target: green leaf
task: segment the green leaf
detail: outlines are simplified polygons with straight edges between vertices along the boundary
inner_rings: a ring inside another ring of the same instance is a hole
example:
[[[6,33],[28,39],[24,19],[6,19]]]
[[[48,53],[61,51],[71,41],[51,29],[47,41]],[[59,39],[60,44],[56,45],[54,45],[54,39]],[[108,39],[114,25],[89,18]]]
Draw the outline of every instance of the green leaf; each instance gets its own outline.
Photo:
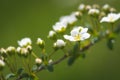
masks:
[[[80,42],[76,42],[76,43],[73,48],[73,49],[70,53],[71,55],[68,60],[68,65],[71,66],[80,55]]]
[[[6,76],[6,80],[10,80],[8,79],[15,77],[15,74],[13,73],[11,73]]]
[[[107,44],[108,48],[111,50],[113,50],[113,45],[114,47],[113,43],[114,45],[114,39],[108,39]]]
[[[35,64],[32,68],[32,71],[36,71],[38,68],[37,64],[36,66]]]
[[[23,71],[24,69],[23,68],[19,68],[17,72],[17,75],[20,75]]]
[[[70,66],[75,62],[76,58],[76,57],[71,56],[68,60],[68,65]]]
[[[53,65],[49,64],[48,66],[47,64],[47,70],[51,72],[55,71],[54,70]]]

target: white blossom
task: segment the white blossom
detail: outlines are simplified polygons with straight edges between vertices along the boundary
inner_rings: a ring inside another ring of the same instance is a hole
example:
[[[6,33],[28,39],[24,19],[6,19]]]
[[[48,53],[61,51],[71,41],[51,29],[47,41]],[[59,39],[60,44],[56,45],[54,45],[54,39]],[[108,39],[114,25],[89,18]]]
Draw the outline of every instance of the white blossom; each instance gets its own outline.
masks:
[[[82,41],[89,38],[90,36],[90,34],[88,32],[87,34],[88,28],[79,27],[75,27],[70,33],[72,35],[64,35],[64,38],[70,41]]]
[[[67,24],[63,22],[58,22],[54,25],[53,26],[53,30],[57,32],[64,32],[66,30],[67,26]]]
[[[9,53],[10,52],[15,52],[15,47],[11,46],[10,46],[5,50]]]
[[[99,14],[101,12],[97,9],[90,9],[88,12],[89,15]]]
[[[67,25],[68,24],[72,24],[77,21],[76,14],[76,12],[71,13],[70,15],[61,17],[60,20],[60,22],[62,22]]]
[[[8,52],[3,48],[1,48],[0,51],[1,55],[2,54],[6,53],[5,54]]]
[[[103,7],[102,6],[103,10],[109,10],[110,6],[107,4],[106,3]]]
[[[21,52],[21,47],[17,47],[16,51],[19,53]]]
[[[4,61],[0,59],[0,67],[4,67],[5,66],[5,62]]]
[[[29,52],[27,48],[21,48],[20,53],[21,55],[25,55],[26,56]]]
[[[85,9],[85,5],[84,4],[80,4],[78,8],[78,10],[83,11]]]
[[[20,41],[18,41],[19,46],[21,47],[25,47],[32,44],[32,42],[30,38],[24,38]]]
[[[65,46],[66,44],[62,39],[58,39],[54,44],[54,47],[61,48]]]
[[[35,61],[36,64],[41,64],[42,63],[42,59],[38,58],[36,58]]]
[[[103,17],[100,22],[100,23],[105,22],[113,23],[113,22],[117,21],[120,17],[120,12],[119,14],[113,13],[109,13],[107,17]]]
[[[56,32],[52,30],[50,31],[49,32],[48,38],[54,37],[56,34]]]
[[[67,16],[62,16],[59,21],[60,22],[58,22],[54,25],[53,26],[53,30],[57,32],[64,32],[66,29],[68,25],[68,24],[72,24],[77,21],[76,14],[74,11],[73,13]]]
[[[40,38],[38,38],[37,41],[37,45],[42,46],[44,45],[44,41]]]

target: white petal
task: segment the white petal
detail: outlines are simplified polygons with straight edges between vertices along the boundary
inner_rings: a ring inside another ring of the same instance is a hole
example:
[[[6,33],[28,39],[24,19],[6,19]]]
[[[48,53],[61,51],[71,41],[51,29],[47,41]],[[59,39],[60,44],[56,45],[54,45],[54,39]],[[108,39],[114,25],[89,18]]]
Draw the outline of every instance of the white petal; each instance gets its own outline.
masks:
[[[83,28],[80,33],[81,34],[83,34],[87,32],[88,30],[88,28]]]
[[[64,38],[67,40],[72,41],[76,41],[74,38],[74,37],[68,35],[64,35]]]
[[[81,36],[81,40],[84,40],[89,38],[90,36],[90,34],[88,33],[86,33]]]
[[[73,37],[79,34],[79,29],[76,28],[74,29],[69,33],[71,33],[71,37],[72,35]]]

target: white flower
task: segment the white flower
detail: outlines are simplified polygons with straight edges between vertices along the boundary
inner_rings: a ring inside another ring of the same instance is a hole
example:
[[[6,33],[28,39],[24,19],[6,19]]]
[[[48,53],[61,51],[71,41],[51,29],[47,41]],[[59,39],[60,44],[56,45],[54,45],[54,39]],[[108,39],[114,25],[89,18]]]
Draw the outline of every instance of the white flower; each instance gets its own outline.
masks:
[[[4,67],[5,66],[5,62],[4,61],[0,59],[0,67]]]
[[[61,48],[63,48],[66,44],[62,39],[58,39],[54,44],[54,47]]]
[[[77,21],[76,14],[76,12],[73,12],[73,13],[67,16],[64,16],[60,18],[60,22],[62,22],[67,25],[70,24],[72,24]]]
[[[6,54],[8,52],[3,48],[1,48],[0,51],[1,54]]]
[[[36,58],[35,61],[36,64],[41,64],[42,63],[42,59],[38,58]]]
[[[64,35],[64,38],[70,41],[82,41],[89,38],[91,36],[89,35],[91,34],[87,33],[88,29],[89,28],[78,27],[74,28],[71,32],[71,35]]]
[[[17,47],[16,51],[19,53],[21,52],[21,47]]]
[[[21,47],[25,47],[32,44],[32,42],[30,38],[24,38],[20,41],[18,41],[19,46]]]
[[[52,31],[49,31],[48,39],[49,38],[51,38],[55,36],[56,34],[56,32],[51,30]]]
[[[54,25],[53,26],[53,30],[57,32],[64,32],[66,30],[67,26],[64,22],[58,22]]]
[[[116,21],[120,18],[120,13],[118,14],[113,13],[109,13],[107,17],[103,17],[100,22],[100,23],[104,22],[108,22],[112,23]]]
[[[41,46],[39,47],[44,47],[45,43],[44,42],[41,38],[38,38],[37,41],[37,45]]]
[[[85,5],[84,4],[80,4],[78,8],[78,10],[83,11],[85,9]]]
[[[54,61],[51,59],[47,62],[50,64]]]
[[[20,52],[21,54],[22,55],[28,56],[27,55],[29,52],[27,48],[21,48]]]
[[[15,47],[11,46],[10,46],[5,50],[9,53],[10,52],[15,52]]]
[[[103,10],[109,10],[110,6],[107,4],[106,3],[103,7]]]
[[[99,14],[101,12],[97,9],[90,9],[88,12],[89,15]]]
[[[90,5],[86,5],[85,9],[88,10],[90,10],[92,7]]]

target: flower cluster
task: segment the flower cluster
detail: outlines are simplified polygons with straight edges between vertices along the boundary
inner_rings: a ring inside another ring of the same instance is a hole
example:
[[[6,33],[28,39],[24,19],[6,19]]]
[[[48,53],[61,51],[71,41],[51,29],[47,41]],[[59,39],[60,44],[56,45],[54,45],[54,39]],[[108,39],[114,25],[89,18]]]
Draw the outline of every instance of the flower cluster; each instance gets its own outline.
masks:
[[[53,71],[54,68],[52,67],[56,64],[57,64],[66,58],[68,58],[68,65],[71,65],[79,56],[84,57],[85,54],[80,53],[83,52],[93,45],[97,42],[104,38],[107,39],[107,42],[106,42],[109,49],[113,49],[113,45],[116,33],[117,33],[118,28],[114,25],[120,18],[120,13],[117,12],[116,9],[107,4],[103,5],[102,7],[96,4],[92,5],[79,4],[78,10],[77,10],[73,12],[69,15],[60,17],[59,21],[55,23],[52,27],[52,30],[49,31],[47,38],[48,38],[52,41],[49,43],[53,43],[51,52],[47,52],[46,47],[47,46],[48,46],[42,38],[37,38],[36,43],[39,47],[40,49],[39,53],[35,53],[38,51],[33,51],[32,42],[32,40],[28,37],[26,37],[18,41],[18,47],[10,46],[6,48],[0,48],[0,71],[2,71],[5,66],[7,66],[13,74],[12,73],[12,77],[20,78],[24,76],[24,73],[23,73],[22,74],[22,69],[25,69],[24,71],[26,74],[28,78],[35,77],[36,72],[46,69],[50,71]],[[52,57],[58,50],[62,50],[64,52],[64,56],[58,60],[57,61],[53,61]],[[20,63],[24,64],[23,65],[19,64],[16,59],[20,58]],[[21,67],[23,68],[18,68],[17,65]],[[104,21],[106,25],[103,24]],[[17,79],[15,80],[19,80],[21,79]],[[14,61],[14,62],[11,61],[15,60]],[[108,27],[105,26],[107,25]],[[112,25],[112,29],[111,27]]]

